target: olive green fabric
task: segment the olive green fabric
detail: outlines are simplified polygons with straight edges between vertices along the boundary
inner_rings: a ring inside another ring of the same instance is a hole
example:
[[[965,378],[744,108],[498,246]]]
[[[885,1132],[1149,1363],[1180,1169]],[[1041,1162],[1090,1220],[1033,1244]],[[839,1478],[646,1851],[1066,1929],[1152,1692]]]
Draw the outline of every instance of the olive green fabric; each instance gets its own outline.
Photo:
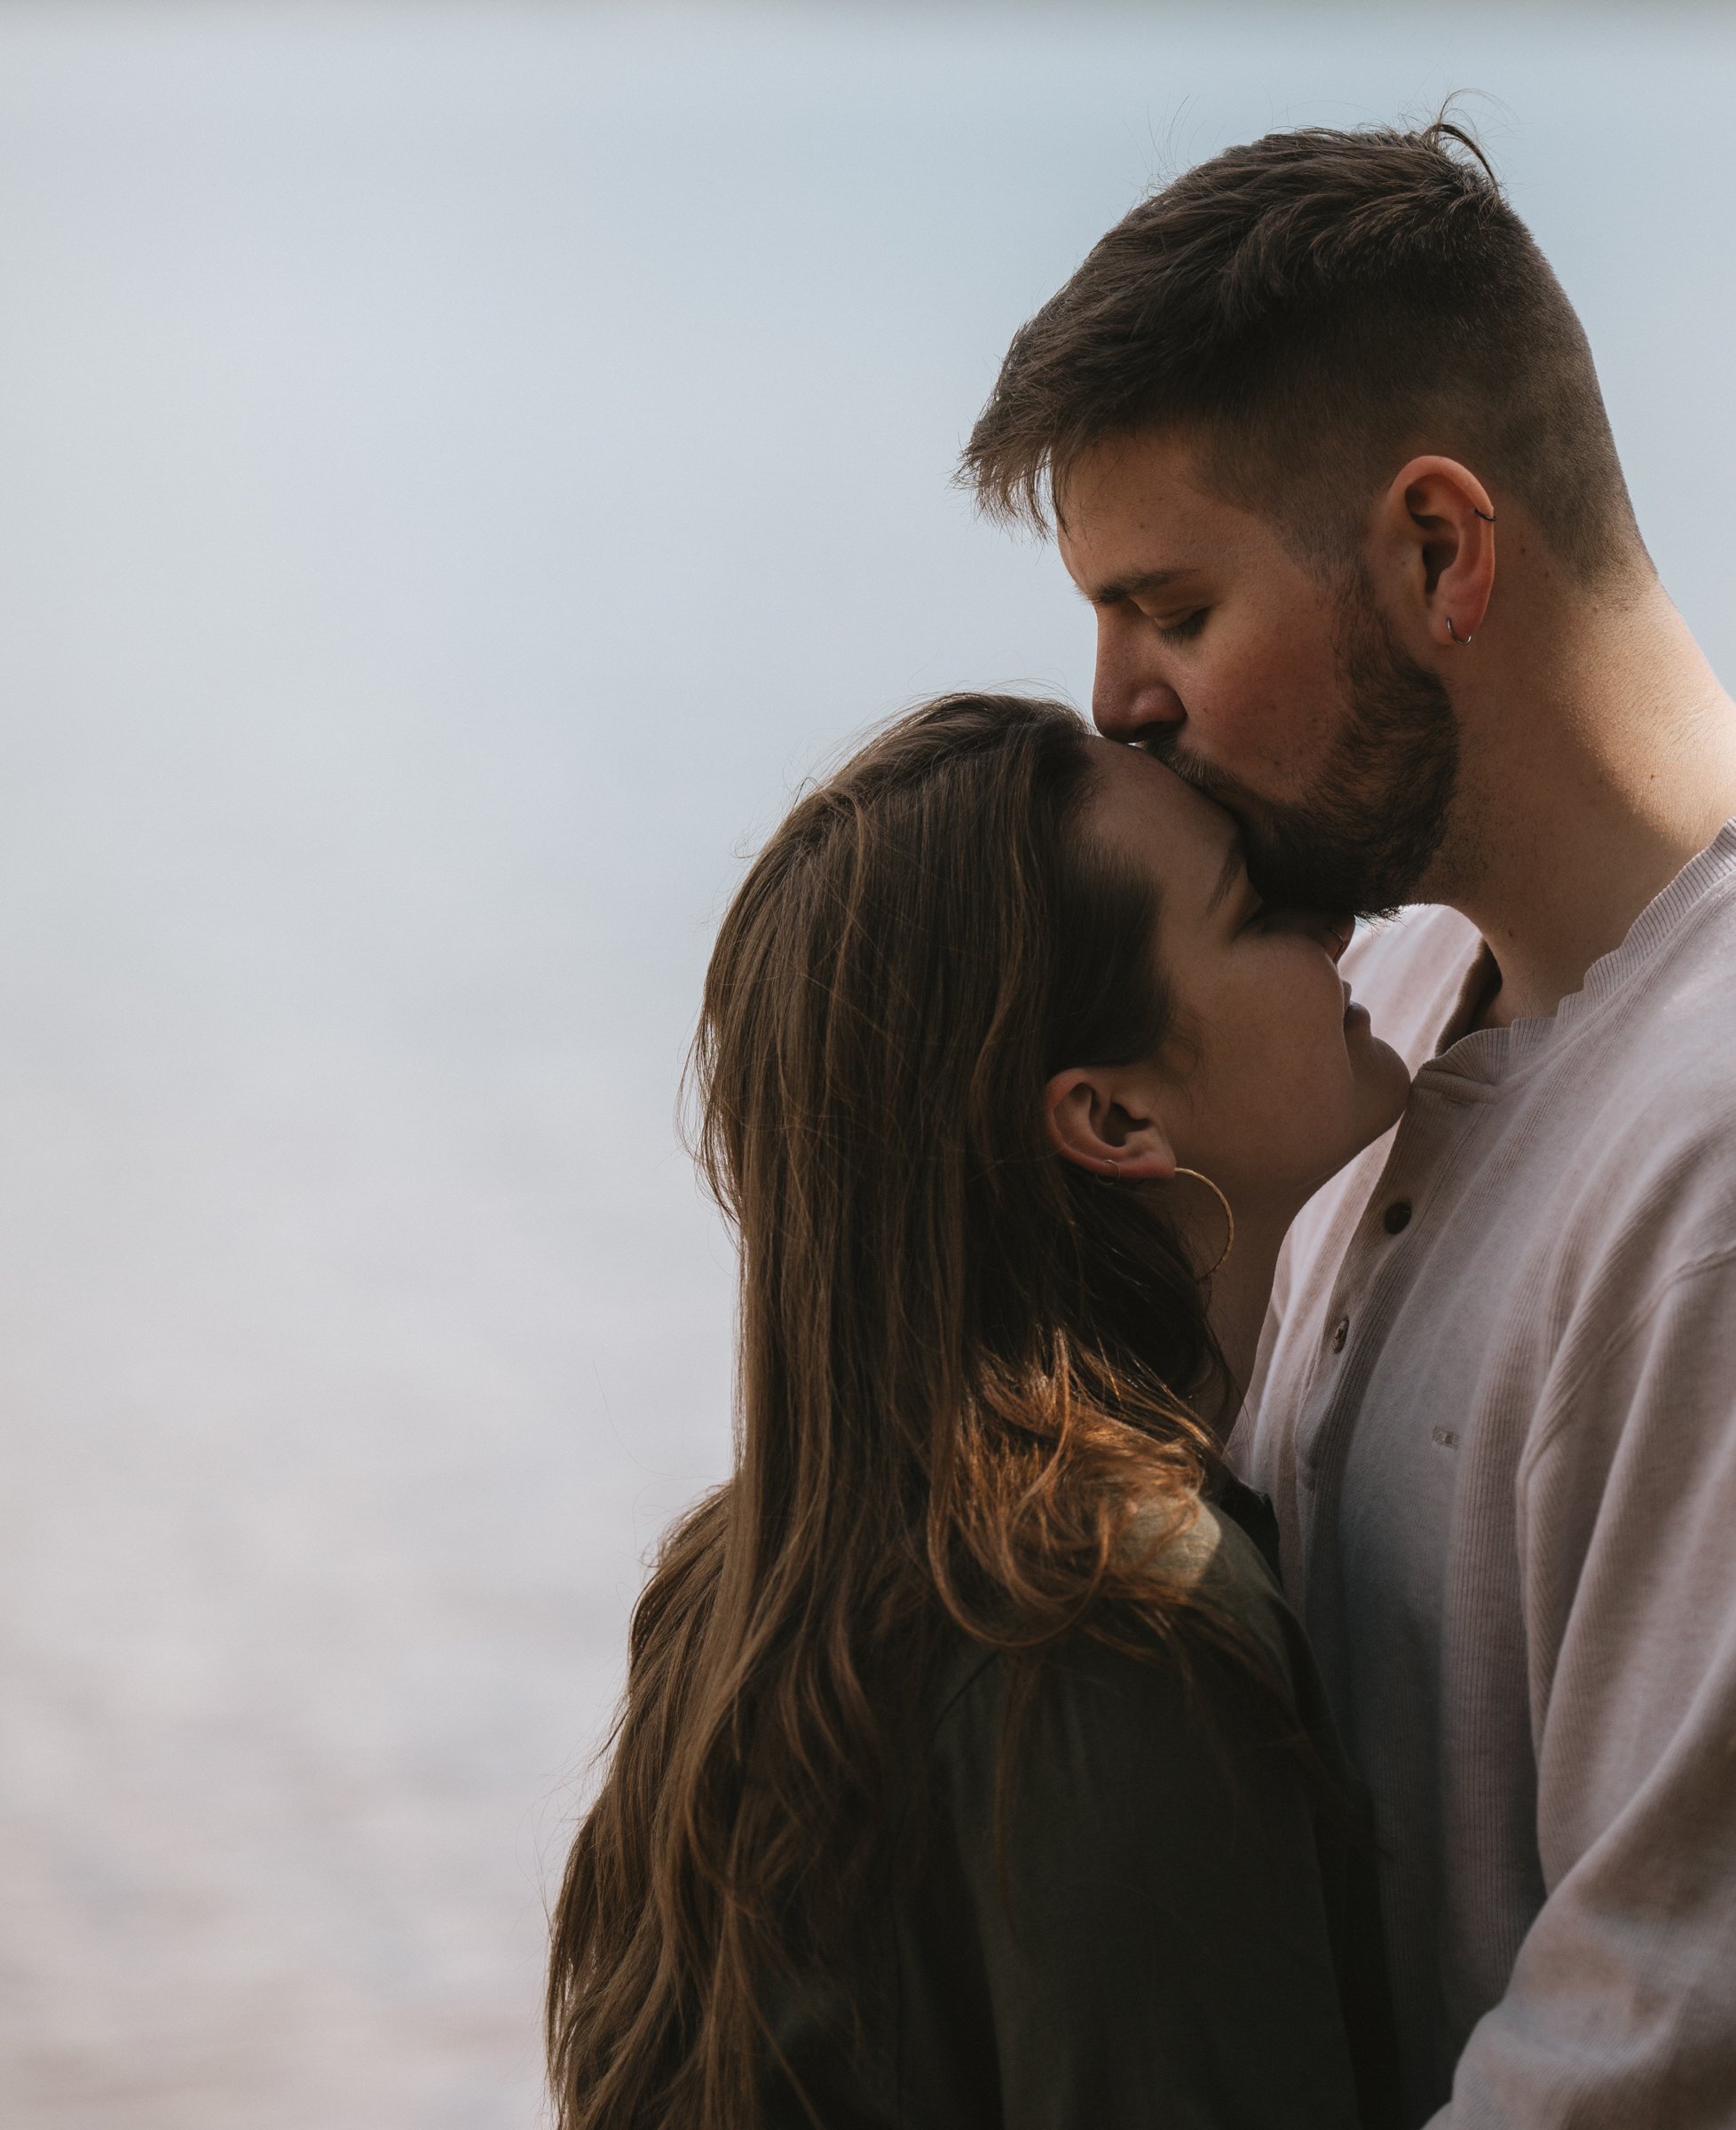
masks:
[[[1394,2119],[1372,1861],[1305,1643],[1260,1550],[1225,1507],[1252,1521],[1266,1504],[1230,1483],[1234,1500],[1205,1511],[1188,1542],[1203,1599],[1232,1618],[1273,1675],[1266,1687],[1202,1636],[1189,1637],[1184,1668],[1172,1653],[1126,1653],[1080,1634],[1023,1677],[1015,1661],[959,1641],[940,1667],[930,1693],[926,1764],[911,1774],[925,1802],[899,1815],[848,1945],[829,1969],[785,1984],[773,1998],[773,2031],[790,2075],[768,2071],[763,2118],[769,2130],[820,2123],[828,2130],[1385,2130]]]

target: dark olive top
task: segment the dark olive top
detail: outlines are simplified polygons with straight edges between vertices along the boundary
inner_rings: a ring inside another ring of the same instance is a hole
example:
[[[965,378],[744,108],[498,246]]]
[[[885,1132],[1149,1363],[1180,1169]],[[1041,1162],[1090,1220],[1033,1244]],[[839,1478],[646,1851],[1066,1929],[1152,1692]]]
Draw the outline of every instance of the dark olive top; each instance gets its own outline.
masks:
[[[1130,1654],[1079,1634],[1047,1658],[1024,1693],[1016,1661],[959,1639],[939,1664],[926,1708],[926,1762],[911,1777],[927,1802],[897,1815],[846,1948],[772,1998],[773,2031],[809,2106],[775,2067],[767,2072],[763,2120],[769,2130],[1385,2130],[1395,2121],[1373,1864],[1360,1808],[1304,1639],[1260,1545],[1266,1504],[1232,1482],[1188,1538],[1200,1597],[1232,1618],[1270,1677],[1267,1686],[1201,1635],[1188,1635],[1186,1668],[1159,1647]],[[998,1806],[1003,1739],[1009,1756]]]

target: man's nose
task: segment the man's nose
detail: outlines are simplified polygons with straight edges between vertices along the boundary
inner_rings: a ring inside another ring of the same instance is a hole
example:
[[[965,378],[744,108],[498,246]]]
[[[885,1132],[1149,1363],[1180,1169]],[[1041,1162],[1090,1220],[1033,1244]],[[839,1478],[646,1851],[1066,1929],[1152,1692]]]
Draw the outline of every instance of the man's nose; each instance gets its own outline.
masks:
[[[1123,741],[1135,740],[1154,727],[1176,725],[1184,720],[1187,713],[1175,690],[1164,680],[1137,640],[1129,641],[1131,632],[1107,624],[1100,624],[1093,697],[1093,717],[1104,737]]]
[[[1270,928],[1298,934],[1319,943],[1336,965],[1342,958],[1355,933],[1355,918],[1349,912],[1325,911],[1302,904],[1267,901],[1266,919]]]
[[[1323,911],[1308,911],[1301,914],[1306,927],[1319,941],[1335,964],[1341,959],[1354,935],[1356,918],[1350,912]]]

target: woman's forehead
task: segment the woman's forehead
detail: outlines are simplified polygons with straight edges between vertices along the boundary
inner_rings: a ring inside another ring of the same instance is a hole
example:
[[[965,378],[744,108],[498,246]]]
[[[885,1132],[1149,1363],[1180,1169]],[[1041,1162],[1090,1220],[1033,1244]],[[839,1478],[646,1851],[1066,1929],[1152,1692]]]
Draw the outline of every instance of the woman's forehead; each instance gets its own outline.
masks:
[[[1121,854],[1155,873],[1164,888],[1172,889],[1184,880],[1197,884],[1202,899],[1210,895],[1230,852],[1240,848],[1235,824],[1229,814],[1142,749],[1100,738],[1092,742],[1098,772],[1094,809],[1096,831]]]

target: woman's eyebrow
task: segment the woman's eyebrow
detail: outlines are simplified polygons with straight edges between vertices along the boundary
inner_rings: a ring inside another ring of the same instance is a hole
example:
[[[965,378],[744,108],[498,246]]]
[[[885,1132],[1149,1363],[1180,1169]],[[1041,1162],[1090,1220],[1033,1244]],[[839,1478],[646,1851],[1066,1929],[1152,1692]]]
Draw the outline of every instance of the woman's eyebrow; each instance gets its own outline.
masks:
[[[1207,916],[1214,915],[1228,895],[1243,872],[1245,862],[1240,835],[1232,833],[1225,861],[1206,907]]]

